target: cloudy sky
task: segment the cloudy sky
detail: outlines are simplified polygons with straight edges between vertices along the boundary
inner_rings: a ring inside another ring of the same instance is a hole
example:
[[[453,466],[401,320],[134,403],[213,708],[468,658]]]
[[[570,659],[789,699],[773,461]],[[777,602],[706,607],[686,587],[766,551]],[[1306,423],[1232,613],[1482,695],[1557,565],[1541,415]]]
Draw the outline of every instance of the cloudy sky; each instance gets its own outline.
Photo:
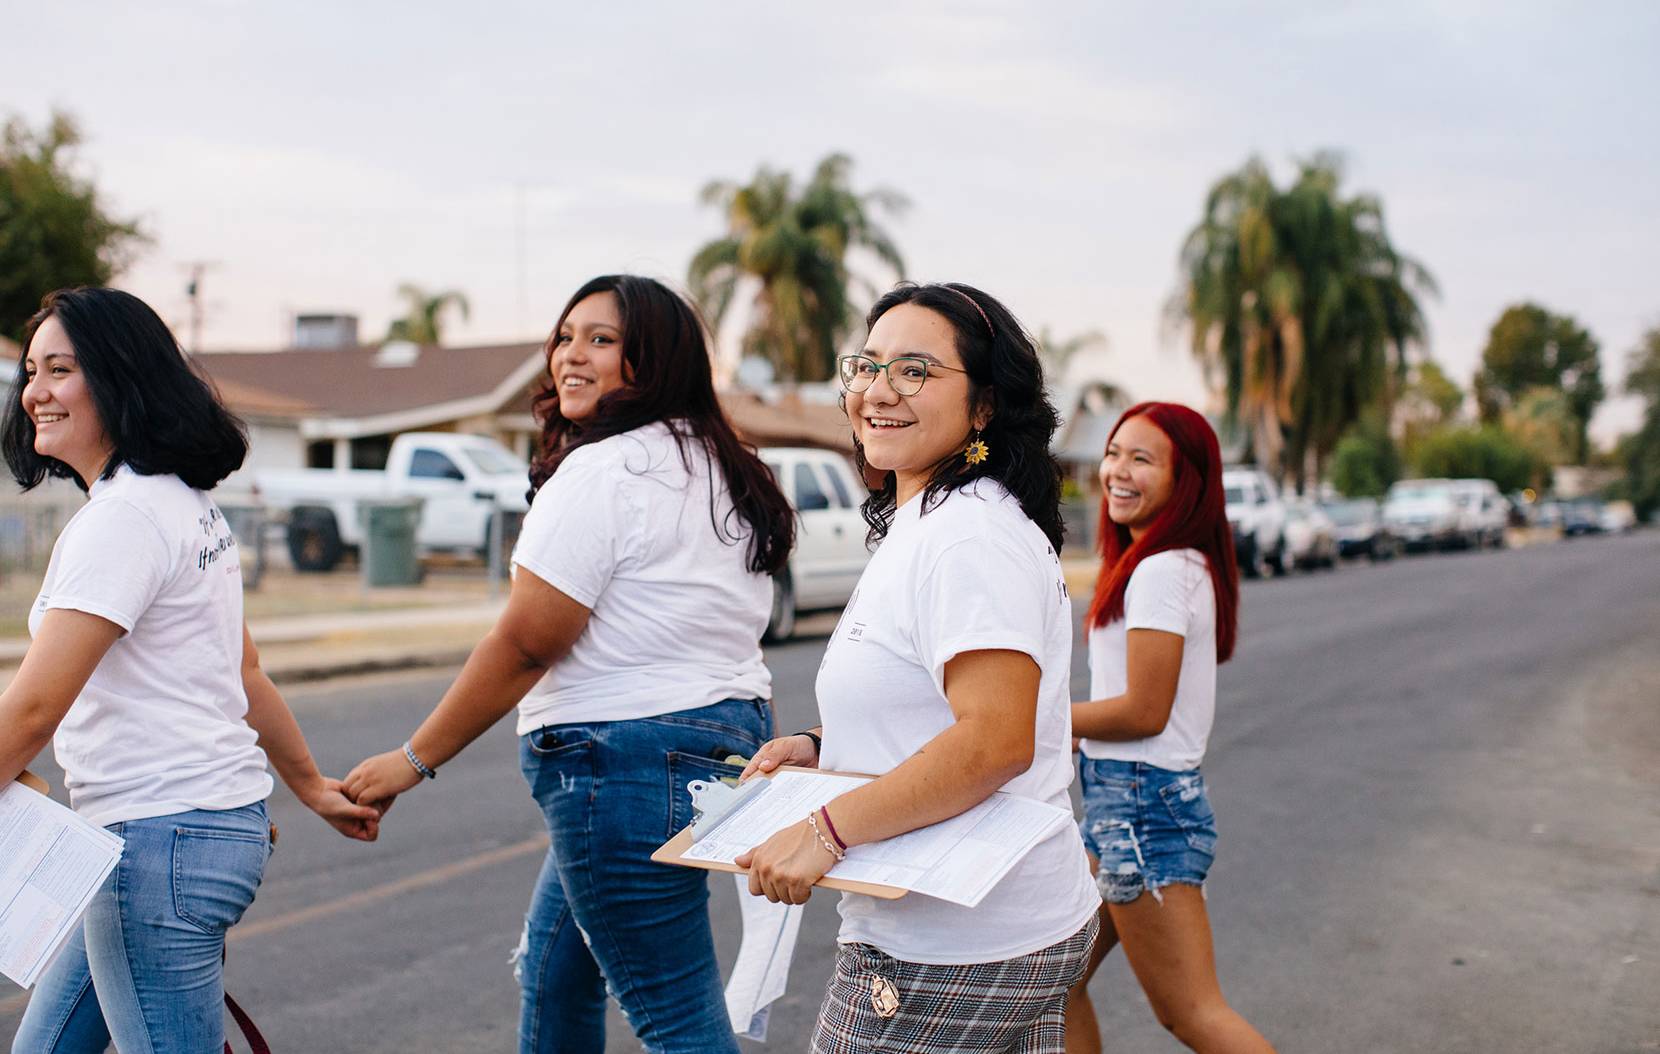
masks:
[[[1136,396],[1204,400],[1202,381],[1178,337],[1164,333],[1162,308],[1176,280],[1176,251],[1215,178],[1257,153],[1286,173],[1293,158],[1331,147],[1348,157],[1348,188],[1381,194],[1396,244],[1431,268],[1443,292],[1429,307],[1433,355],[1467,383],[1489,326],[1505,305],[1528,297],[1577,317],[1602,340],[1605,373],[1617,378],[1641,330],[1660,321],[1660,62],[1660,4],[1395,0],[1389,3],[777,3],[171,3],[5,2],[12,37],[0,75],[0,108],[38,123],[56,106],[79,117],[88,140],[80,158],[118,213],[140,217],[155,241],[122,281],[183,328],[185,264],[206,260],[207,347],[280,347],[293,311],[342,310],[360,314],[366,338],[384,333],[399,282],[465,290],[474,312],[451,342],[541,338],[569,291],[591,274],[623,268],[680,281],[692,251],[720,231],[720,217],[696,200],[706,180],[747,177],[762,163],[802,173],[832,150],[852,154],[857,184],[900,189],[914,206],[889,222],[913,278],[972,281],[1002,298],[1035,330],[1107,332],[1106,370]],[[1596,427],[1604,437],[1635,420],[1630,404],[1609,406]]]

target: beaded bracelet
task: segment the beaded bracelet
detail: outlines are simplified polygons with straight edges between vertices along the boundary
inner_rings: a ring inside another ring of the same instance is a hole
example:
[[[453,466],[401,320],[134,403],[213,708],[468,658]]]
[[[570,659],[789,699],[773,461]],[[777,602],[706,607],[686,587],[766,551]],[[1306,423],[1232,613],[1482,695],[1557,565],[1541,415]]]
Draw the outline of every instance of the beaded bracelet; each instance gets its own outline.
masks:
[[[815,814],[809,814],[807,821],[821,845],[832,854],[835,859],[840,862],[845,860],[846,854],[827,838],[820,828]]]
[[[423,778],[431,780],[436,778],[436,771],[424,763],[415,753],[410,742],[406,741],[402,748],[405,758],[409,763]]]

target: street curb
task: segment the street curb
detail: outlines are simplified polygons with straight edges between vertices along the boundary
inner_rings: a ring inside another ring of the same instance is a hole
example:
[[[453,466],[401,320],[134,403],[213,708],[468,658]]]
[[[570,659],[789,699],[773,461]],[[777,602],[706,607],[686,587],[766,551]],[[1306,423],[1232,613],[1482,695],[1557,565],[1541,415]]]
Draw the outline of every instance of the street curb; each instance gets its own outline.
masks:
[[[435,649],[428,652],[333,662],[302,663],[266,669],[266,673],[275,685],[300,684],[351,676],[407,670],[459,666],[465,663],[473,649],[468,647]]]

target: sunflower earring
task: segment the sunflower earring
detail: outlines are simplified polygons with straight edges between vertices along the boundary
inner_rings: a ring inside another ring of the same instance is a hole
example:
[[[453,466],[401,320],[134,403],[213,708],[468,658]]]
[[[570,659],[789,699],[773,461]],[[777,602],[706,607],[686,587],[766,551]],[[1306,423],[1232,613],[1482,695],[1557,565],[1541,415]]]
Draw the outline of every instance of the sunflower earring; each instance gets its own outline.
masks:
[[[965,450],[965,459],[967,464],[971,466],[977,466],[988,459],[990,451],[986,443],[981,439],[979,430],[975,430],[973,438]]]

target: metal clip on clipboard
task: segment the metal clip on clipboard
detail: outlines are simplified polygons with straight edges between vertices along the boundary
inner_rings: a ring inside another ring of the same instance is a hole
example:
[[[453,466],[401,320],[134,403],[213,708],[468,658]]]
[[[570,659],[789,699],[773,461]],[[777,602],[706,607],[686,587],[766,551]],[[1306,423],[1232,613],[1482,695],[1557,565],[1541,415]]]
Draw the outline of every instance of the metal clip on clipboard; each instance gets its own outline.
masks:
[[[754,778],[734,788],[720,782],[693,780],[687,786],[696,816],[691,828],[693,842],[700,839],[741,806],[763,792],[769,784],[768,779]]]

